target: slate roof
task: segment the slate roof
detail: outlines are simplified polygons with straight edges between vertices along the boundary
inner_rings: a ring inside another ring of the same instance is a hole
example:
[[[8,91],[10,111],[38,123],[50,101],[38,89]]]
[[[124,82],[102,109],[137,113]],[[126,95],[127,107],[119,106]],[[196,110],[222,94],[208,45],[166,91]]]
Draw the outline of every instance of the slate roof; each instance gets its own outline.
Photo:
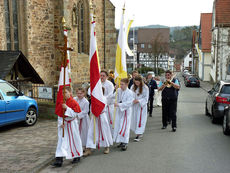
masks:
[[[18,70],[22,75],[25,78],[30,78],[30,81],[33,83],[40,84],[44,84],[44,82],[39,75],[35,70],[21,51],[0,51],[0,79],[5,79],[5,78],[10,72],[13,68],[16,63],[18,64]]]

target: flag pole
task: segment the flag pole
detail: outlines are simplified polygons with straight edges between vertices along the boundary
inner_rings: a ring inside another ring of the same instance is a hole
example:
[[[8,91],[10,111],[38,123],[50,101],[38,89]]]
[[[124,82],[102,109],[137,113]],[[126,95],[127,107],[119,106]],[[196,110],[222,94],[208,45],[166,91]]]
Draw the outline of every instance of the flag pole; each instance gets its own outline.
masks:
[[[95,145],[96,141],[96,117],[93,113],[93,118],[92,116],[93,120],[93,125],[94,123],[93,132],[93,142]],[[90,2],[90,6],[91,20],[90,19],[91,23],[95,21],[96,16],[94,14],[93,8],[93,4],[94,3]]]
[[[65,92],[66,86],[65,82],[66,78],[66,63],[67,55],[65,51],[63,51],[63,56],[64,54],[63,59],[64,73],[63,89],[63,104],[67,103],[66,102],[65,97]],[[63,133],[62,137],[64,138],[64,123],[65,119],[64,110],[63,111],[63,123],[62,121],[63,129]],[[65,24],[66,22],[63,16],[62,21],[64,31],[66,28],[66,24]],[[64,36],[65,46],[67,43],[67,39],[65,35]]]
[[[113,124],[112,128],[114,129],[116,116],[116,109],[118,108],[114,107],[114,112],[113,116],[114,114],[113,119]],[[120,87],[120,83],[121,77],[120,79],[119,74],[116,81],[116,86]],[[116,89],[115,100],[116,105],[117,103],[117,101],[118,89]],[[124,2],[124,6],[122,10],[123,10],[123,17],[125,13],[125,4]],[[124,23],[124,18],[123,21]]]

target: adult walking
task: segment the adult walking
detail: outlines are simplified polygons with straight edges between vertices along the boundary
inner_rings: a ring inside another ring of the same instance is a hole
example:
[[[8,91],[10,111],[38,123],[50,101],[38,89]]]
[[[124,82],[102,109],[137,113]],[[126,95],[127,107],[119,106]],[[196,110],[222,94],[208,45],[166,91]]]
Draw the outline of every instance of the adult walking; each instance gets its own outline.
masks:
[[[162,129],[166,129],[167,127],[168,120],[169,118],[172,122],[172,131],[175,132],[176,132],[177,124],[177,118],[176,113],[177,109],[177,105],[178,91],[180,88],[178,80],[176,79],[172,76],[172,72],[169,70],[168,69],[165,73],[165,75],[166,81],[163,83],[161,82],[159,90],[162,91],[162,121],[163,125]]]
[[[153,79],[152,74],[148,74],[146,78],[146,83],[149,88],[149,94],[148,107],[149,117],[152,117],[153,106],[154,98],[155,89],[159,88],[157,86],[157,85],[156,81]]]

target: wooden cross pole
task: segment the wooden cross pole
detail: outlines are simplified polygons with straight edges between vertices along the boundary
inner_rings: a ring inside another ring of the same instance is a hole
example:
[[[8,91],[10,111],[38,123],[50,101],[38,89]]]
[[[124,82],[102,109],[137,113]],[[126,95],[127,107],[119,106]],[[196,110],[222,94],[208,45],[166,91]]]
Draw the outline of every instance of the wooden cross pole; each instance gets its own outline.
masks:
[[[64,44],[65,45],[56,47],[61,51],[63,56],[62,57],[62,65],[64,69],[63,90],[63,104],[66,103],[65,95],[66,83],[65,84],[66,79],[66,75],[67,59],[67,51],[70,50],[68,51],[73,51],[73,49],[68,47],[67,34],[64,34]],[[68,31],[69,30],[71,29],[67,27],[66,26],[66,22],[63,16],[62,21],[64,33]],[[65,116],[64,114],[65,110],[63,110],[63,126],[64,126]],[[64,127],[63,128],[63,138],[64,136]]]

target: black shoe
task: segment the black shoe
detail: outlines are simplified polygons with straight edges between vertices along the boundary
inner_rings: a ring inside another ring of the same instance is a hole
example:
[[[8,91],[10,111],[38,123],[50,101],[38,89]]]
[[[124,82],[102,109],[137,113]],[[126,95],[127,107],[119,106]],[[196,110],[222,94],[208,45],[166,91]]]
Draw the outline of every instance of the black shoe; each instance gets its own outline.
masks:
[[[172,132],[176,132],[176,128],[174,126],[172,129]]]
[[[137,135],[135,139],[134,140],[135,142],[139,142],[141,139],[140,140],[140,135]]]
[[[121,149],[122,151],[126,151],[127,149],[127,144],[123,143],[121,147]]]
[[[123,145],[123,143],[119,143],[121,144],[117,145],[117,148],[121,148]]]
[[[152,114],[149,114],[149,117],[152,117]]]
[[[163,126],[161,129],[163,130],[167,128],[167,126]]]
[[[78,158],[74,158],[72,162],[72,164],[79,163],[80,161],[80,157],[76,157]]]
[[[56,157],[56,159],[54,163],[53,162],[52,166],[57,167],[61,167],[63,162],[63,158],[61,157]]]

